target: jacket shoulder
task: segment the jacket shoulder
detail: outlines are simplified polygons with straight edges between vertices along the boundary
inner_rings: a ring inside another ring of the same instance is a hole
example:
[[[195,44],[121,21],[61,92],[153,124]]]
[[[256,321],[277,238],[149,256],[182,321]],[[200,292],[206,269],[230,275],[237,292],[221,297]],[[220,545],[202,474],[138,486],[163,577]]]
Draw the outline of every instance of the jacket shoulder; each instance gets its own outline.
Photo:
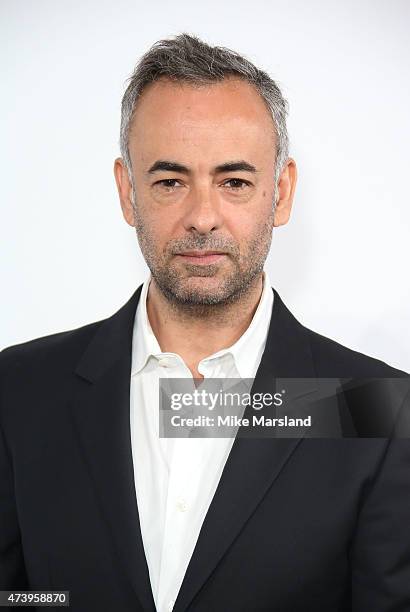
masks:
[[[388,378],[403,377],[409,376],[409,374],[388,364],[383,361],[350,348],[330,338],[324,336],[315,331],[302,326],[304,331],[308,338],[311,347],[313,360],[319,377],[384,377]]]
[[[19,369],[22,367],[29,367],[36,370],[36,366],[44,365],[44,363],[51,364],[71,363],[78,357],[88,344],[98,328],[106,319],[98,321],[92,322],[77,328],[40,337],[27,341],[6,347],[0,351],[0,366],[1,370],[9,370]]]

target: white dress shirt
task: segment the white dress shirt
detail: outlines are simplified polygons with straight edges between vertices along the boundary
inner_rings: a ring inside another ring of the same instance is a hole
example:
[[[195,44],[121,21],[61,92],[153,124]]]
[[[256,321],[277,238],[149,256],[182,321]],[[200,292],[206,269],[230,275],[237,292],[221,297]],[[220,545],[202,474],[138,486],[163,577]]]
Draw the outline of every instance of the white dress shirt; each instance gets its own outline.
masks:
[[[159,438],[159,378],[192,378],[191,372],[181,357],[177,353],[162,352],[148,319],[146,305],[146,300],[151,277],[148,277],[143,286],[135,317],[133,331],[130,399],[130,415],[131,437],[136,493],[143,544],[148,566],[154,600],[158,612],[168,612],[172,610],[200,532],[201,527],[213,497],[235,438]],[[205,378],[254,378],[265,346],[273,304],[273,293],[267,273],[264,270],[262,295],[250,325],[234,344],[199,361],[198,370]]]

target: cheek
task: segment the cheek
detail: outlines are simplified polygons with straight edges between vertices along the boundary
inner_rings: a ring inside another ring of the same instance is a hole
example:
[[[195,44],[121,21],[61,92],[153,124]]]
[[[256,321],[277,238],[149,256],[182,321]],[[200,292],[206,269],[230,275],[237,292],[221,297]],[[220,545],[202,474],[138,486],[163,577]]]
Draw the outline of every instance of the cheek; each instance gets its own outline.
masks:
[[[180,206],[167,204],[159,204],[151,198],[146,196],[137,199],[138,207],[138,215],[141,226],[155,238],[155,240],[163,245],[168,241],[180,237],[183,232],[183,213]]]
[[[225,226],[229,232],[236,240],[242,244],[247,244],[256,238],[260,239],[265,237],[273,227],[274,214],[272,204],[267,198],[265,204],[261,207],[241,211],[227,219]]]
[[[167,243],[173,238],[173,224],[170,215],[157,214],[155,210],[149,209],[146,207],[142,207],[138,210],[137,219],[137,230],[139,235],[144,242],[147,248],[154,250],[158,253],[162,252],[166,247]]]

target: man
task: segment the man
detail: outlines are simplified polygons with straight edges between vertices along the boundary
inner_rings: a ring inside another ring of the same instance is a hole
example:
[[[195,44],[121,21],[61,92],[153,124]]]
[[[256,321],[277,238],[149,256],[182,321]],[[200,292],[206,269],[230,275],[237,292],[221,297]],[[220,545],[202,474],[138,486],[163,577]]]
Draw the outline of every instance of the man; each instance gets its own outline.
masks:
[[[105,320],[5,349],[1,355],[2,395],[1,414],[0,589],[69,590],[72,611],[282,611],[333,611],[388,612],[410,610],[410,445],[407,439],[204,438],[200,439],[161,438],[158,434],[158,379],[255,378],[254,389],[273,378],[397,378],[406,373],[344,347],[300,325],[271,286],[264,266],[274,228],[288,222],[296,184],[296,163],[288,154],[285,99],[271,77],[237,54],[184,34],[155,44],[136,67],[122,101],[121,158],[115,161],[115,175],[124,218],[134,229],[151,274],[117,313]]]

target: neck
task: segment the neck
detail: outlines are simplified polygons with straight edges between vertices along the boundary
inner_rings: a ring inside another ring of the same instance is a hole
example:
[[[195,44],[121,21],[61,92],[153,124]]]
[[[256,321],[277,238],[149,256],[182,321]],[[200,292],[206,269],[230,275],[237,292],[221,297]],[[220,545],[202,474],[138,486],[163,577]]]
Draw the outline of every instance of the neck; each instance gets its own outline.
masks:
[[[169,301],[161,291],[153,278],[150,284],[147,299],[147,315],[153,331],[163,352],[172,352],[180,355],[191,371],[194,377],[202,378],[197,369],[200,361],[204,358],[235,343],[249,327],[261,297],[263,286],[262,272],[249,287],[247,291],[239,296],[237,300],[227,303],[212,305],[192,305],[178,304]]]

